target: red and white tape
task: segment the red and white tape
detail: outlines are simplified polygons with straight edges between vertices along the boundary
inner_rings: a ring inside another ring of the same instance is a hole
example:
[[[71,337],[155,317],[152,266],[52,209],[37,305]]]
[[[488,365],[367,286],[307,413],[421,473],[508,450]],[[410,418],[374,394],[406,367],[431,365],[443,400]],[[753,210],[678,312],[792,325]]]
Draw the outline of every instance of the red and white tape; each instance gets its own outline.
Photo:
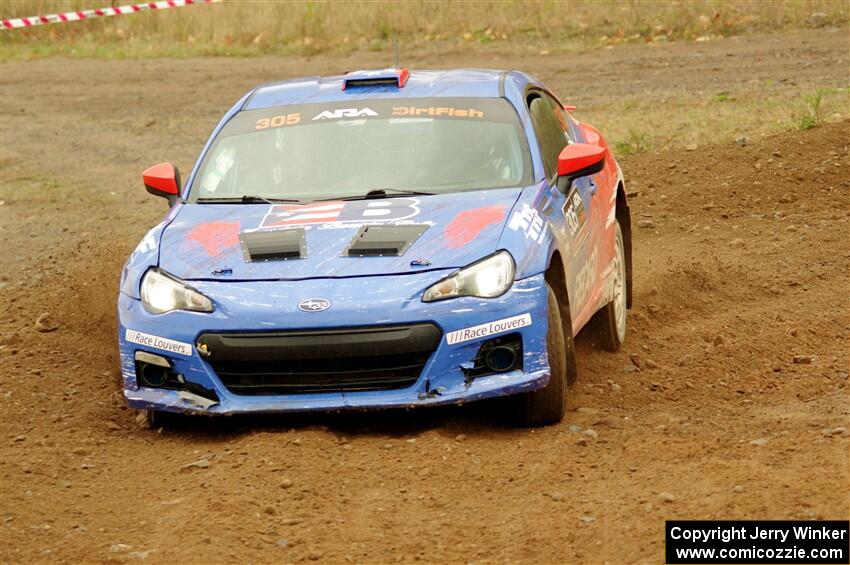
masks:
[[[161,1],[132,4],[115,7],[108,7],[100,9],[77,11],[29,17],[2,20],[1,30],[14,29],[56,23],[70,22],[101,17],[122,15],[151,10],[161,10],[197,4],[217,3],[222,0],[161,0]]]

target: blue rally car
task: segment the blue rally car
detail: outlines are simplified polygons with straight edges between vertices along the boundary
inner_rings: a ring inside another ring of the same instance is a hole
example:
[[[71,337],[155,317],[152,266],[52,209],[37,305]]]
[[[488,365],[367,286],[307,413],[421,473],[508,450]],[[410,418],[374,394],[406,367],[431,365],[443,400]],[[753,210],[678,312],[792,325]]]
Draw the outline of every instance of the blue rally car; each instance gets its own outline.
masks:
[[[626,310],[631,304],[631,229],[622,173],[598,130],[579,121],[541,82],[523,72],[483,70],[420,71],[390,69],[293,80],[257,87],[236,103],[216,127],[184,185],[173,165],[162,163],[142,173],[148,192],[168,198],[170,212],[142,240],[123,268],[118,301],[120,354],[126,399],[151,418],[164,412],[220,414],[433,406],[511,395],[510,419],[522,425],[546,425],[563,419],[568,384],[577,376],[573,337],[590,322],[602,347],[615,351],[625,338]]]

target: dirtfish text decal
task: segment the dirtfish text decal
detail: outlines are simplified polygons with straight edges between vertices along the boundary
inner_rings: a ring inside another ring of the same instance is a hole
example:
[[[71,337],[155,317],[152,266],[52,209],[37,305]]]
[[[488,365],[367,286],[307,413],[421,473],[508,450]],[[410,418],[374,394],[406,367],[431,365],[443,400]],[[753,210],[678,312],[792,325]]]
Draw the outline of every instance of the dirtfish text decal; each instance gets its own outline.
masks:
[[[484,118],[483,112],[479,110],[470,108],[468,109],[463,109],[448,107],[419,107],[411,106],[409,107],[393,107],[392,116],[404,116],[413,117],[422,116],[439,117],[443,116],[450,117]]]

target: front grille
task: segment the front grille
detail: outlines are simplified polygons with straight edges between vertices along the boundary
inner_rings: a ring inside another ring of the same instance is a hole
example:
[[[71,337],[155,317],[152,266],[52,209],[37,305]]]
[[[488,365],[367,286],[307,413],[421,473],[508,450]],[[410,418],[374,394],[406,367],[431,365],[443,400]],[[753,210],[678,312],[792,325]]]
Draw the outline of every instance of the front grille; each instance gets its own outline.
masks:
[[[263,395],[366,391],[403,389],[414,385],[443,335],[433,323],[413,325],[307,331],[247,333],[207,333],[199,337],[199,351],[206,351],[206,358],[222,382],[232,393],[242,395]]]

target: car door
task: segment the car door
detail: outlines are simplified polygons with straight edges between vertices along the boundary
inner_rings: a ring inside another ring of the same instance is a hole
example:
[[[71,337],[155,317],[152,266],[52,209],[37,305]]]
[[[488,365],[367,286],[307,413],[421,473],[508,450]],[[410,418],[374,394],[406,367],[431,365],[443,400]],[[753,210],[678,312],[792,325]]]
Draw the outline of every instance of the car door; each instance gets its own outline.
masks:
[[[578,179],[563,193],[557,187],[557,167],[559,154],[566,145],[575,141],[574,135],[568,123],[568,119],[560,103],[544,91],[533,91],[528,98],[529,109],[550,189],[552,206],[558,223],[565,228],[557,239],[565,265],[567,285],[570,298],[570,307],[574,331],[585,322],[589,296],[595,277],[598,257],[593,230],[594,197],[597,187],[592,178],[587,177]]]

